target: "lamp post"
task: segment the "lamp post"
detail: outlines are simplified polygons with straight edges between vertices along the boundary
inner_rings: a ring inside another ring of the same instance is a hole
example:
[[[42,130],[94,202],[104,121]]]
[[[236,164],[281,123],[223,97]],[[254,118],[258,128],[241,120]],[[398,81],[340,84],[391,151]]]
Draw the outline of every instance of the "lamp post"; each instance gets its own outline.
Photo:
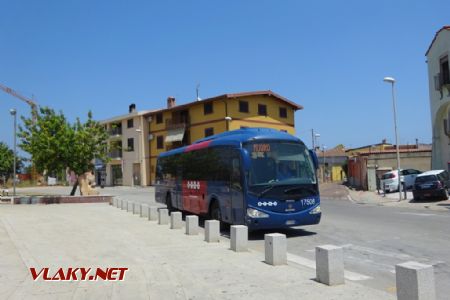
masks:
[[[323,182],[327,181],[326,180],[326,164],[325,149],[328,148],[324,145],[322,146],[323,162],[323,173],[322,171],[323,178]]]
[[[392,90],[393,111],[394,115],[394,125],[395,135],[396,151],[397,161],[398,179],[399,199],[400,202],[402,199],[401,193],[402,191],[401,179],[400,162],[399,145],[398,141],[397,120],[396,111],[395,90],[395,79],[392,77],[384,77],[383,81],[391,84]]]
[[[321,135],[318,133],[317,132],[314,136],[316,146],[317,145],[319,145],[319,142],[318,141]]]
[[[138,141],[138,153],[139,171],[139,184],[142,185],[141,182],[142,180],[141,167],[142,169],[141,162],[142,164],[141,159],[140,151],[141,143],[141,138],[142,130],[138,128],[136,131],[137,132],[139,136]],[[134,184],[134,179],[133,181],[133,186]]]
[[[17,125],[16,114],[16,109],[10,109],[10,114],[13,116],[14,120],[14,154],[13,173],[13,195],[15,198],[16,194],[16,159],[17,161],[16,154],[16,129]]]

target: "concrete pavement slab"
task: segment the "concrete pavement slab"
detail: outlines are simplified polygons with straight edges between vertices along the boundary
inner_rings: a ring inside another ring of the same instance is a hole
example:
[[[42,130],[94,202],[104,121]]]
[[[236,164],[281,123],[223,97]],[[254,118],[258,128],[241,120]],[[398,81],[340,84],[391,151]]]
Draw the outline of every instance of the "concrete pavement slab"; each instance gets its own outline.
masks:
[[[393,295],[351,282],[335,287],[327,287],[313,280],[315,275],[313,270],[290,264],[276,267],[263,263],[264,253],[251,250],[247,252],[235,253],[229,249],[227,240],[223,237],[221,243],[206,243],[202,235],[188,236],[179,231],[171,230],[166,226],[158,226],[156,222],[148,222],[143,218],[137,218],[131,214],[126,214],[105,204],[66,204],[58,205],[2,206],[0,213],[0,251],[9,255],[0,255],[0,298],[71,299],[91,298],[120,299],[253,299],[394,299]],[[130,268],[123,281],[86,281],[62,282],[32,281],[28,267],[48,267],[52,270],[71,267],[124,267]]]

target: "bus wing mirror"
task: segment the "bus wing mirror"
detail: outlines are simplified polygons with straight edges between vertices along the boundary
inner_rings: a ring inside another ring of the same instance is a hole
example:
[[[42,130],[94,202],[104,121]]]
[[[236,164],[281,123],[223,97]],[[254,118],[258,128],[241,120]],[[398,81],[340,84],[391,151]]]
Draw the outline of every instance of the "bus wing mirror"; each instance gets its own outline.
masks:
[[[319,168],[318,158],[317,157],[316,153],[313,149],[309,149],[310,156],[312,157],[313,163],[316,170]]]

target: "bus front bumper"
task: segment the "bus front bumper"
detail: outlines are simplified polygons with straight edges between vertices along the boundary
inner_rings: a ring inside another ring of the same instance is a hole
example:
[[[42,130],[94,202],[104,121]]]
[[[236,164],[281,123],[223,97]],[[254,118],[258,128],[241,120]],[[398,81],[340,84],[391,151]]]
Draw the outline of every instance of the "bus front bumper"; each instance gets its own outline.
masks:
[[[283,228],[297,226],[314,225],[319,223],[321,218],[321,212],[312,214],[311,211],[313,210],[308,210],[295,213],[279,213],[271,212],[268,217],[264,218],[253,218],[246,215],[246,224],[250,230],[268,229]]]

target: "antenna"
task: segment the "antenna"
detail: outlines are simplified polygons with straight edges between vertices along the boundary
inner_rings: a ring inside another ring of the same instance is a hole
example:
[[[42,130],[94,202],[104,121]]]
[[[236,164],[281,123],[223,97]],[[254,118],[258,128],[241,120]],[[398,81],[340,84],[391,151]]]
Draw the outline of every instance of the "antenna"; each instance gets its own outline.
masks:
[[[196,89],[196,97],[197,101],[200,101],[201,99],[199,96],[199,90],[200,84],[197,84]]]

